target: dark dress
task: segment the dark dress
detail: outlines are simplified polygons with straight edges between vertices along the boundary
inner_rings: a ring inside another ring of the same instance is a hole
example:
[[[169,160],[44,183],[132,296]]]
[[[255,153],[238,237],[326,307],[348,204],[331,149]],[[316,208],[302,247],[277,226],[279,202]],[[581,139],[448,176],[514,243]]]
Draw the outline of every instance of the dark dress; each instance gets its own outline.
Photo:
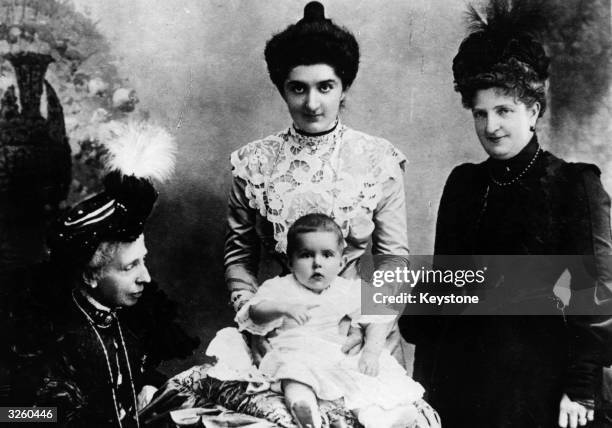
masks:
[[[426,388],[428,401],[439,411],[444,428],[465,427],[557,427],[560,398],[564,392],[572,399],[592,404],[603,365],[610,362],[612,281],[609,256],[612,252],[612,238],[610,230],[610,201],[600,182],[598,169],[592,165],[567,163],[540,149],[535,137],[518,155],[507,161],[488,160],[480,164],[463,164],[453,170],[446,183],[439,209],[435,245],[436,261],[445,260],[441,255],[461,255],[463,268],[488,265],[485,289],[507,305],[505,314],[519,313],[523,315],[437,316],[419,316],[407,311],[400,321],[400,330],[406,340],[416,344],[414,376]],[[571,273],[571,299],[565,308],[552,290],[565,269]],[[524,171],[524,175],[511,185],[502,186],[494,183],[491,176],[499,182],[509,181]]]
[[[132,307],[109,312],[98,309],[80,293],[49,281],[33,284],[23,297],[28,300],[20,310],[24,315],[16,327],[19,333],[15,343],[16,365],[12,391],[13,402],[28,405],[53,406],[58,408],[58,421],[61,426],[80,427],[90,426],[119,427],[137,427],[134,416],[135,398],[144,385],[161,386],[167,377],[155,369],[161,361],[190,355],[200,341],[188,336],[176,322],[176,307],[155,284],[148,284],[138,303]],[[121,424],[116,415],[121,414]]]
[[[44,370],[43,382],[37,392],[37,403],[58,406],[62,423],[71,426],[84,426],[88,424],[103,426],[120,426],[118,420],[119,414],[122,427],[136,427],[135,414],[135,397],[144,384],[161,385],[165,380],[161,373],[151,377],[152,372],[143,364],[146,360],[144,351],[137,338],[120,320],[120,314],[96,310],[80,293],[75,292],[75,302],[66,308],[70,314],[62,324],[58,326],[61,333],[50,348]]]

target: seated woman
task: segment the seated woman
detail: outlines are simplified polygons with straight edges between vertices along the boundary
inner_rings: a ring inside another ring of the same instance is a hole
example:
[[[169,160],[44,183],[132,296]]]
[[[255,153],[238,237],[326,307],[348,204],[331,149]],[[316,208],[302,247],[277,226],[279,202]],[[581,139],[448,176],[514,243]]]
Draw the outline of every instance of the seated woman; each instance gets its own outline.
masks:
[[[385,256],[375,258],[375,268],[393,270],[407,265],[408,247],[403,172],[405,157],[387,141],[354,130],[339,122],[339,112],[358,71],[360,47],[352,34],[325,17],[323,6],[316,1],[306,5],[303,19],[270,38],[264,50],[270,77],[286,104],[293,123],[288,129],[249,144],[232,153],[233,180],[229,201],[228,229],[225,246],[225,273],[233,304],[236,311],[256,293],[260,283],[257,276],[262,243],[266,257],[277,261],[283,273],[289,273],[286,251],[288,226],[305,214],[317,211],[329,215],[340,226],[347,245],[343,252],[347,262],[340,273],[343,278],[359,278],[359,261],[371,238],[373,255]]]
[[[152,184],[152,178],[161,179],[170,175],[173,165],[175,147],[168,134],[154,130],[159,140],[145,138],[149,129],[139,127],[143,133],[128,132],[116,135],[122,144],[110,144],[109,172],[104,181],[104,191],[77,204],[58,219],[49,237],[51,259],[48,267],[24,294],[23,317],[17,326],[20,340],[13,348],[18,362],[15,377],[15,403],[54,407],[58,409],[58,422],[61,426],[140,427],[138,411],[148,403],[156,390],[167,378],[155,369],[161,361],[189,355],[200,342],[187,336],[174,320],[176,313],[173,303],[153,285],[145,261],[147,250],[144,239],[144,226],[157,198],[157,193]]]
[[[386,337],[395,319],[394,315],[361,316],[361,293],[355,292],[357,280],[348,280],[338,276],[345,263],[342,253],[345,245],[341,229],[331,218],[323,214],[312,213],[299,218],[290,228],[287,235],[287,251],[291,273],[265,281],[254,296],[239,310],[236,319],[239,329],[260,336],[270,336],[271,347],[256,368],[242,335],[234,328],[226,328],[217,333],[207,350],[207,355],[217,358],[215,365],[196,367],[173,378],[158,399],[162,403],[178,392],[187,400],[186,407],[215,404],[267,420],[281,427],[357,427],[359,423],[367,428],[433,428],[441,426],[437,414],[422,398],[423,388],[409,377],[397,361],[384,346]],[[339,321],[348,316],[352,323],[365,328],[365,345],[359,354],[350,356],[341,350],[346,337],[338,330]],[[221,416],[224,422],[243,420],[244,416],[229,413]],[[184,411],[185,416],[198,415],[198,409],[192,412]],[[285,404],[280,400],[278,392],[283,394]]]

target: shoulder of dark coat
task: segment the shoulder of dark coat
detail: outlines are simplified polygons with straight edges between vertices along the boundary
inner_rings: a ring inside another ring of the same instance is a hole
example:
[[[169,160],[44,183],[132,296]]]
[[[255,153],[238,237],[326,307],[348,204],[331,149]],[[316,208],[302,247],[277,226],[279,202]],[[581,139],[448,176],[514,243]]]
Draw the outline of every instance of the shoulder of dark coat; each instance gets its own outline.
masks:
[[[599,180],[601,173],[600,169],[594,164],[579,162],[567,162],[553,155],[548,152],[544,152],[544,165],[546,169],[546,175],[554,179],[568,182],[568,184],[578,184],[592,180]]]
[[[453,189],[465,187],[470,189],[471,183],[482,180],[487,171],[484,162],[478,164],[468,163],[460,164],[453,169],[447,179],[445,186],[446,189]]]
[[[485,168],[485,161],[480,163],[464,163],[457,166],[452,169],[450,176],[461,177],[468,177],[478,173]]]
[[[595,177],[599,178],[601,175],[601,171],[596,165],[588,163],[572,162],[566,162],[564,166],[566,175],[570,178],[582,179],[590,177]]]

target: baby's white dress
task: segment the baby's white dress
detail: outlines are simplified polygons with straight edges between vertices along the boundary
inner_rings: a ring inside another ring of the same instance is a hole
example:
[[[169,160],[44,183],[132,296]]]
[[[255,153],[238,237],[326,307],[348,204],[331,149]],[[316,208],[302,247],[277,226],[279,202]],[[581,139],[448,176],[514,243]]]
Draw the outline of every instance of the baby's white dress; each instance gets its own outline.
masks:
[[[373,405],[388,409],[411,404],[422,397],[424,390],[420,384],[412,380],[401,365],[384,349],[380,356],[378,376],[374,377],[363,374],[358,370],[358,363],[361,353],[349,357],[340,350],[347,337],[339,332],[340,321],[347,315],[353,324],[368,324],[374,322],[393,323],[393,316],[361,316],[361,292],[359,283],[339,277],[333,280],[330,286],[319,294],[304,287],[291,275],[273,278],[263,283],[253,298],[244,305],[236,315],[236,320],[241,331],[245,330],[255,335],[267,335],[272,348],[261,361],[258,371],[278,382],[284,379],[292,379],[311,386],[319,399],[330,400],[344,398],[346,407],[350,409],[360,409]],[[288,317],[281,317],[265,324],[256,324],[249,318],[249,307],[264,300],[281,301],[289,303],[318,306],[312,309],[310,321],[301,326]]]

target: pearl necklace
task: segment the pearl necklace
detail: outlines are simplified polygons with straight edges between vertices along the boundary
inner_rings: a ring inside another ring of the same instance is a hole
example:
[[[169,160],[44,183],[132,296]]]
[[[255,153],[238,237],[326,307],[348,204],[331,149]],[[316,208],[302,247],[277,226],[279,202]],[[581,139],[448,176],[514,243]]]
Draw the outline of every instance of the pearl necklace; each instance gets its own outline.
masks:
[[[509,181],[504,182],[496,180],[491,173],[489,174],[492,182],[497,185],[502,187],[509,186],[515,183],[524,176],[524,175],[533,165],[538,157],[541,150],[539,146],[538,149],[529,163],[518,175]]]
[[[96,328],[93,320],[90,316],[78,302],[76,299],[73,290],[72,295],[73,301],[77,307],[85,316],[90,326],[93,330],[99,342],[104,354],[111,383],[111,391],[117,419],[120,428],[122,428],[122,425],[115,390],[115,385],[109,356],[103,341],[99,333]],[[127,350],[119,321],[117,317],[117,324],[127,366],[130,384],[134,401],[134,414],[137,427],[140,428],[137,407],[137,403],[134,384],[129,360]],[[118,365],[118,372],[120,376],[120,369]]]

